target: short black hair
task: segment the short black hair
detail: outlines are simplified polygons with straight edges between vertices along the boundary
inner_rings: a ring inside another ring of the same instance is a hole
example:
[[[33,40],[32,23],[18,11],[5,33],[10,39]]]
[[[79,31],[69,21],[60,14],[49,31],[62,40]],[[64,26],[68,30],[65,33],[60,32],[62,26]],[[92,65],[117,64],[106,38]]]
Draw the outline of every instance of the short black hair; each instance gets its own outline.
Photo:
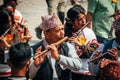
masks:
[[[17,68],[21,68],[24,67],[25,63],[26,65],[26,61],[28,61],[31,57],[31,48],[28,43],[23,43],[19,42],[21,43],[17,43],[11,46],[9,50],[9,58],[11,62],[12,65]]]

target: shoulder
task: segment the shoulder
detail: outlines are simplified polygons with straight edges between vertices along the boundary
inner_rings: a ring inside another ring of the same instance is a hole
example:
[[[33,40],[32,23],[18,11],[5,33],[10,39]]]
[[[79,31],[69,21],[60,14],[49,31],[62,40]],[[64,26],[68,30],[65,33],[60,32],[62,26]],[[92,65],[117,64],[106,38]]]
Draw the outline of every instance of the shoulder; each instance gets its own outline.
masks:
[[[91,28],[85,28],[83,31],[86,36],[88,37],[92,37],[96,39],[96,38],[95,34]]]
[[[86,28],[88,27],[84,28],[84,30],[82,31],[86,32],[87,31],[92,32],[94,31],[90,28]]]
[[[18,16],[22,17],[22,13],[16,9],[15,10],[15,15],[20,15]]]

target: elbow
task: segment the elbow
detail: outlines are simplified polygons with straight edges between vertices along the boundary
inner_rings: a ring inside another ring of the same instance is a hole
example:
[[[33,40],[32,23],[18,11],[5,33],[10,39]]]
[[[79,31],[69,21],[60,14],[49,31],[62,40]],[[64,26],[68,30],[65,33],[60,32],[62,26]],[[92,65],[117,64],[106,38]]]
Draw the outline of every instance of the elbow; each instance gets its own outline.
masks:
[[[82,65],[82,62],[79,58],[77,62],[76,60],[77,63],[75,67],[74,66],[74,71],[77,71],[81,69]]]

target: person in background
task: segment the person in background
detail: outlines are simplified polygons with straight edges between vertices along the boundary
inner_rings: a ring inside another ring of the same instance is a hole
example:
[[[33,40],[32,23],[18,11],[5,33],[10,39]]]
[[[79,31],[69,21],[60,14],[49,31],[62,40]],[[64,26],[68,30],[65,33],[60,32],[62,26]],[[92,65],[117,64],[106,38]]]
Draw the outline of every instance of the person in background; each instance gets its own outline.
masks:
[[[98,79],[101,78],[99,79],[103,80],[104,77],[104,80],[108,80],[110,77],[112,80],[118,80],[120,79],[120,75],[119,70],[120,70],[120,66],[117,65],[120,65],[120,34],[119,36],[120,32],[120,18],[116,20],[113,22],[113,27],[115,31],[115,36],[117,36],[113,39],[105,43],[100,45],[96,50],[91,57],[91,59],[89,59],[94,61],[91,61],[89,64],[89,66],[90,72],[95,75],[96,75],[97,80]],[[103,73],[101,75],[105,75],[101,77],[99,74],[100,74],[100,71],[103,67]],[[96,59],[95,58],[101,55],[105,55],[100,58]],[[105,74],[104,73],[107,73],[107,75]],[[111,74],[112,78],[110,76]],[[111,70],[110,67],[110,66],[111,66]],[[94,58],[95,60],[93,60]],[[110,65],[112,65],[114,66],[112,66]],[[108,54],[105,54],[106,53]],[[108,77],[109,75],[109,78]]]
[[[13,8],[14,9],[13,13],[14,11],[14,15],[15,21],[16,21],[21,24],[23,25],[25,23],[25,19],[19,10],[16,9],[17,3],[18,5],[17,0],[3,0],[3,5],[8,4],[10,3]],[[11,3],[12,3],[13,4],[11,4]]]
[[[14,37],[12,42],[14,43],[19,42],[29,42],[27,41],[31,40],[32,37],[29,32],[28,28],[24,25],[18,22],[15,17],[16,16],[15,12],[16,8],[16,3],[13,1],[8,1],[10,2],[5,2],[5,4],[4,4],[0,7],[8,9],[13,15],[14,17],[15,22],[12,28],[12,31],[11,31],[13,35],[14,33]]]
[[[94,50],[94,48],[92,51],[91,47],[91,44],[95,44],[96,45],[95,43],[97,43],[96,37],[93,31],[92,30],[92,29],[87,28],[88,21],[87,23],[86,20],[86,16],[84,8],[80,5],[76,5],[74,6],[68,10],[67,15],[67,21],[65,27],[65,36],[69,36],[71,38],[67,39],[71,42],[72,42],[72,43],[76,49],[76,51],[79,57],[82,61],[82,65],[83,65],[81,69],[78,71],[73,71],[72,76],[72,80],[94,80],[94,76],[89,72],[88,66],[88,62],[91,55]],[[86,25],[85,27],[83,26]]]
[[[96,36],[99,43],[103,43],[107,41],[111,27],[112,27],[112,24],[114,20],[113,17],[108,17],[117,11],[120,10],[120,6],[119,5],[118,0],[88,0],[87,16],[87,20],[91,23],[88,27],[93,29],[94,32]],[[110,34],[111,38],[110,39],[114,38],[115,37],[114,32],[113,30]]]
[[[8,54],[6,48],[7,50],[10,46],[11,45],[7,42],[11,41],[11,39],[9,40],[7,36],[11,35],[10,34],[10,29],[14,23],[14,18],[10,11],[4,8],[0,8],[0,79],[3,80],[8,76],[12,75],[11,74],[11,70],[10,67],[6,64],[7,62],[7,58]]]
[[[71,4],[72,6],[73,4],[73,6],[77,4],[78,5],[79,5],[78,0],[70,0]]]
[[[52,13],[58,14],[59,17],[63,25],[64,23],[65,14],[66,8],[66,1],[64,0],[46,0],[46,1],[48,8],[48,14],[50,15],[54,14]]]

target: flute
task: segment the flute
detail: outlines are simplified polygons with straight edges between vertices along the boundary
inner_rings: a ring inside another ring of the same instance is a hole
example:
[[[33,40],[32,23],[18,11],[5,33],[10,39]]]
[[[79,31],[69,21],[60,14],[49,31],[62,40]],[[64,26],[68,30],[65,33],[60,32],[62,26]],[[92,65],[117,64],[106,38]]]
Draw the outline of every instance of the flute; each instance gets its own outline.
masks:
[[[57,46],[61,44],[67,40],[68,38],[69,37],[64,37],[64,38],[55,43],[52,44],[55,44]],[[35,59],[39,57],[43,54],[51,50],[49,49],[47,49],[45,50],[39,54],[35,55],[34,55],[33,59]]]
[[[79,33],[91,22],[87,22],[81,29],[76,32],[77,35],[79,35]]]
[[[11,29],[11,27],[7,29],[4,33],[4,35],[3,33],[1,37],[0,38],[0,42],[1,40],[3,44],[4,42],[5,48],[10,48],[10,44],[5,40],[5,37],[7,34]]]
[[[104,54],[105,55],[110,53],[107,52],[103,54],[90,60],[89,62],[92,62],[98,59],[103,58]]]
[[[104,57],[104,55],[109,54],[111,54],[109,52],[105,52],[105,53],[101,55],[90,60],[89,62],[92,62],[96,60]],[[117,46],[117,49],[120,50],[120,46]]]

